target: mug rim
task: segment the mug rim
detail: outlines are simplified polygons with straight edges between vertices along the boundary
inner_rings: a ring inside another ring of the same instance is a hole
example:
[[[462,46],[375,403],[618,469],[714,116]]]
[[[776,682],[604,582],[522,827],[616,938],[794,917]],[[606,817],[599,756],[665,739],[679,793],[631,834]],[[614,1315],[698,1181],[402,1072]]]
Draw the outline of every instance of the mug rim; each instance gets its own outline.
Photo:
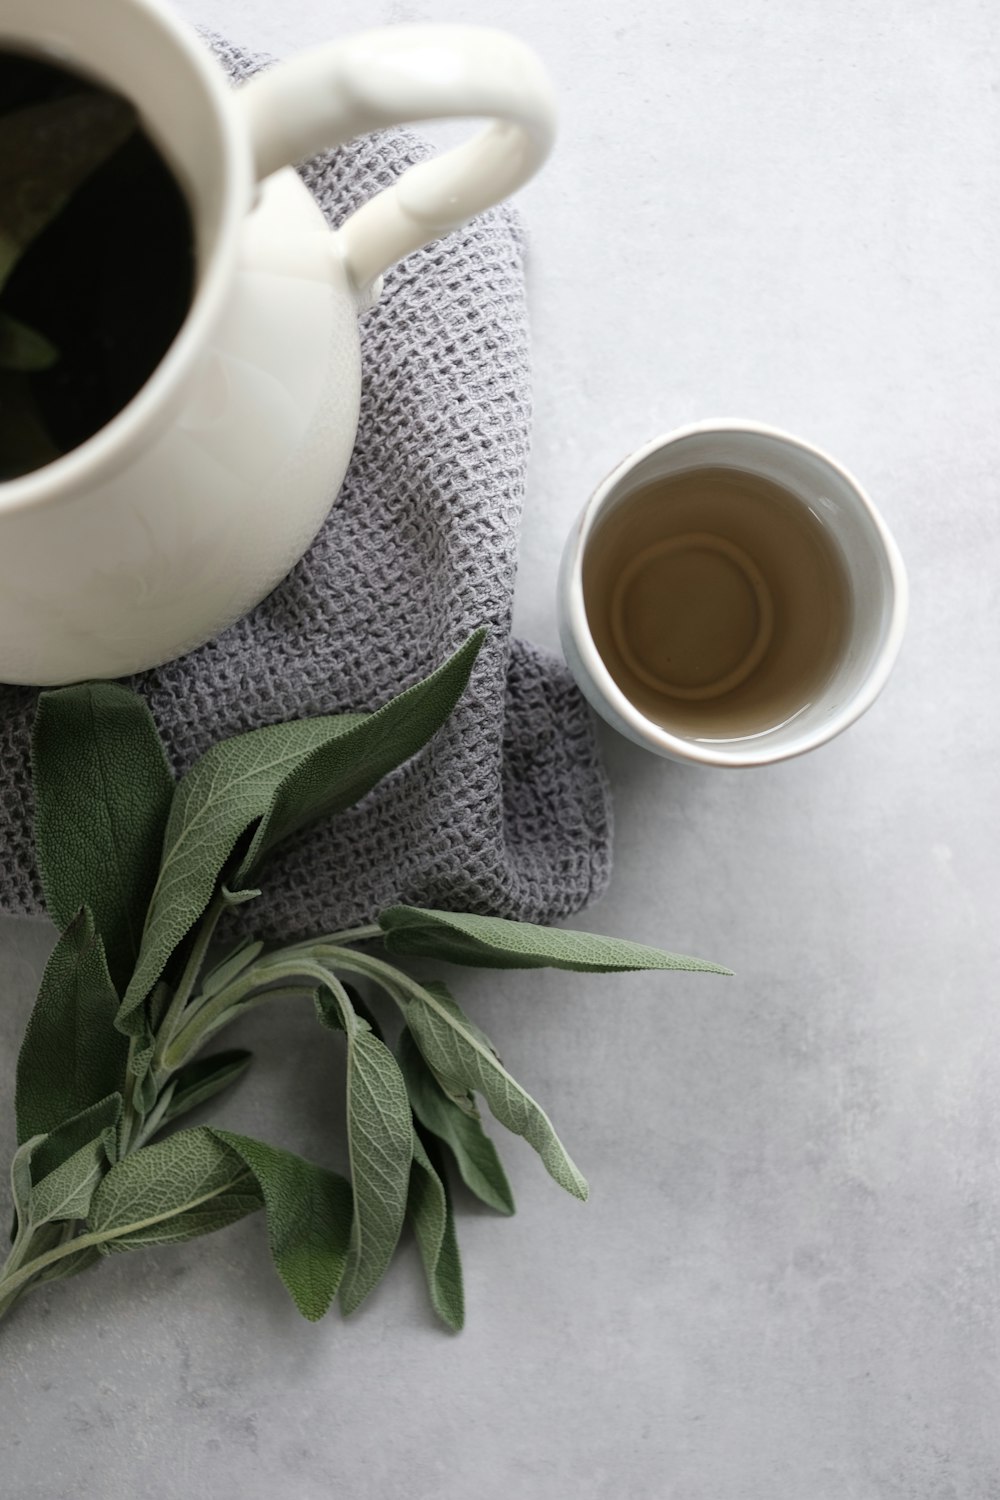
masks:
[[[604,702],[639,743],[661,755],[695,764],[737,769],[772,764],[800,756],[835,738],[866,712],[885,686],[897,658],[905,630],[908,608],[908,585],[905,567],[897,544],[868,493],[851,472],[819,446],[769,424],[739,417],[695,421],[654,437],[622,459],[598,484],[583,508],[568,544],[568,567],[564,592],[573,641],[593,690],[585,692],[599,712]],[[587,617],[582,582],[583,558],[596,521],[623,480],[645,459],[687,437],[708,434],[742,434],[771,438],[798,449],[829,466],[857,495],[878,537],[888,569],[891,595],[888,630],[876,663],[860,690],[828,721],[790,745],[774,748],[759,747],[724,751],[672,733],[643,715],[618,685],[596,647]]]
[[[215,120],[221,152],[222,179],[219,190],[219,221],[213,244],[199,268],[195,290],[183,322],[169,347],[145,383],[111,419],[80,444],[38,468],[0,483],[0,514],[14,513],[63,499],[75,489],[92,486],[104,468],[119,466],[142,442],[146,432],[189,373],[228,294],[253,179],[249,136],[233,106],[233,95],[224,74],[199,34],[162,0],[125,0],[130,9],[142,11],[170,40],[189,66],[187,83],[199,86]],[[0,46],[22,40],[19,34],[5,29],[5,21],[0,17]],[[187,200],[194,219],[195,206]]]

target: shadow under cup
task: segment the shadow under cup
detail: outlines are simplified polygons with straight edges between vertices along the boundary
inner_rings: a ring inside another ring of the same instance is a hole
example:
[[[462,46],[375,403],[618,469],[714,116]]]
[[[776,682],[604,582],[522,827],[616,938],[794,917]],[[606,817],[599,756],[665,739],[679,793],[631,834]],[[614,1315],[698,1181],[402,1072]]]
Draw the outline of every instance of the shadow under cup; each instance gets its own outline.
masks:
[[[887,678],[901,642],[906,606],[905,573],[894,542],[869,498],[852,477],[824,453],[797,439],[756,423],[699,424],[653,441],[618,467],[594,493],[566,547],[560,583],[560,623],[566,659],[592,705],[620,732],[662,755],[716,765],[764,764],[803,753],[840,733],[871,704]]]

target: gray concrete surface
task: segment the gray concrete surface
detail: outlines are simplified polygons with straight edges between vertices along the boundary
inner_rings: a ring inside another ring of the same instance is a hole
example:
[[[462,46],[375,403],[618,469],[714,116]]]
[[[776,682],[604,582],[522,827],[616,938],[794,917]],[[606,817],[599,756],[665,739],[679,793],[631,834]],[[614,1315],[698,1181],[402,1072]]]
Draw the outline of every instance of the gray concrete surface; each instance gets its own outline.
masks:
[[[382,20],[492,20],[533,40],[560,81],[564,129],[557,157],[522,199],[531,229],[538,423],[518,607],[522,631],[554,644],[552,581],[563,534],[597,477],[639,440],[693,417],[738,413],[783,425],[831,449],[866,482],[895,529],[912,573],[913,617],[900,666],[881,702],[849,735],[800,763],[744,775],[671,767],[607,737],[617,800],[617,875],[588,924],[729,961],[737,978],[476,977],[461,990],[522,1079],[544,1102],[593,1185],[586,1208],[560,1195],[525,1147],[505,1146],[520,1212],[506,1223],[461,1202],[470,1326],[457,1340],[432,1326],[412,1243],[369,1305],[349,1322],[300,1323],[269,1270],[262,1226],[252,1219],[213,1239],[115,1262],[26,1304],[2,1331],[3,1500],[330,1500],[508,1500],[983,1500],[1000,1495],[997,1413],[1000,1034],[998,1011],[998,380],[1000,376],[998,19],[987,1],[704,0],[698,5],[509,0],[426,9],[414,4],[185,0],[188,13],[277,53]],[[224,1108],[227,1122],[307,1152],[325,1153],[337,1128],[340,1089],[306,1019],[259,1015],[244,1027],[258,1073]],[[49,936],[42,923],[0,926],[4,1093]]]

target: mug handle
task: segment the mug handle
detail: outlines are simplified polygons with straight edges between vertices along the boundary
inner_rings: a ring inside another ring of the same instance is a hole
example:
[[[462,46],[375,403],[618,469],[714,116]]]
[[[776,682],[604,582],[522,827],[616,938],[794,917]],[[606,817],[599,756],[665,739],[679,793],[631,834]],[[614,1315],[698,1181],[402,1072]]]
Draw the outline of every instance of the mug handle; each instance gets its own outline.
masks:
[[[503,32],[479,27],[421,25],[380,28],[315,49],[255,77],[237,94],[246,112],[258,178],[375,129],[409,121],[445,117],[492,116],[492,124],[466,143],[408,169],[398,180],[358,209],[332,237],[359,297],[367,303],[376,299],[380,274],[404,255],[459,226],[518,189],[541,166],[554,141],[556,115],[552,87],[538,58],[527,46]]]

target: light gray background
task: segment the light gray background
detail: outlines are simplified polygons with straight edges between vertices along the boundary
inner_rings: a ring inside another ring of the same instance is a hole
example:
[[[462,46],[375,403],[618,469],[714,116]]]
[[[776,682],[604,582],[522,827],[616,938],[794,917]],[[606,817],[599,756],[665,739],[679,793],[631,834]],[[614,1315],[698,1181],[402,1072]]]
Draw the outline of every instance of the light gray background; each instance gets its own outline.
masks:
[[[882,506],[909,563],[914,602],[905,653],[883,700],[846,737],[799,763],[747,774],[677,768],[606,737],[618,809],[613,889],[586,923],[730,962],[738,977],[474,977],[462,990],[521,1078],[546,1104],[593,1186],[586,1208],[558,1194],[526,1147],[504,1145],[520,1207],[510,1223],[460,1204],[470,1327],[456,1340],[434,1328],[409,1242],[383,1287],[351,1322],[300,1323],[269,1269],[262,1225],[253,1219],[214,1239],[129,1259],[28,1302],[2,1331],[4,1500],[147,1498],[541,1500],[979,1500],[1000,1495],[997,1412],[1000,1020],[997,1007],[998,607],[998,19],[990,0],[712,0],[665,8],[655,0],[502,0],[429,9],[390,0],[186,0],[184,10],[252,46],[283,52],[376,22],[445,19],[502,23],[538,46],[561,86],[563,136],[552,164],[522,198],[529,225],[538,413],[517,615],[521,632],[555,645],[552,587],[561,540],[592,485],[623,453],[656,432],[697,417],[738,413],[782,425],[829,448],[861,477]],[[225,1109],[229,1122],[320,1156],[339,1127],[331,1060],[308,1019],[284,1015],[247,1024],[258,1074]],[[4,1057],[12,1060],[50,937],[42,924],[3,923],[0,950]]]

